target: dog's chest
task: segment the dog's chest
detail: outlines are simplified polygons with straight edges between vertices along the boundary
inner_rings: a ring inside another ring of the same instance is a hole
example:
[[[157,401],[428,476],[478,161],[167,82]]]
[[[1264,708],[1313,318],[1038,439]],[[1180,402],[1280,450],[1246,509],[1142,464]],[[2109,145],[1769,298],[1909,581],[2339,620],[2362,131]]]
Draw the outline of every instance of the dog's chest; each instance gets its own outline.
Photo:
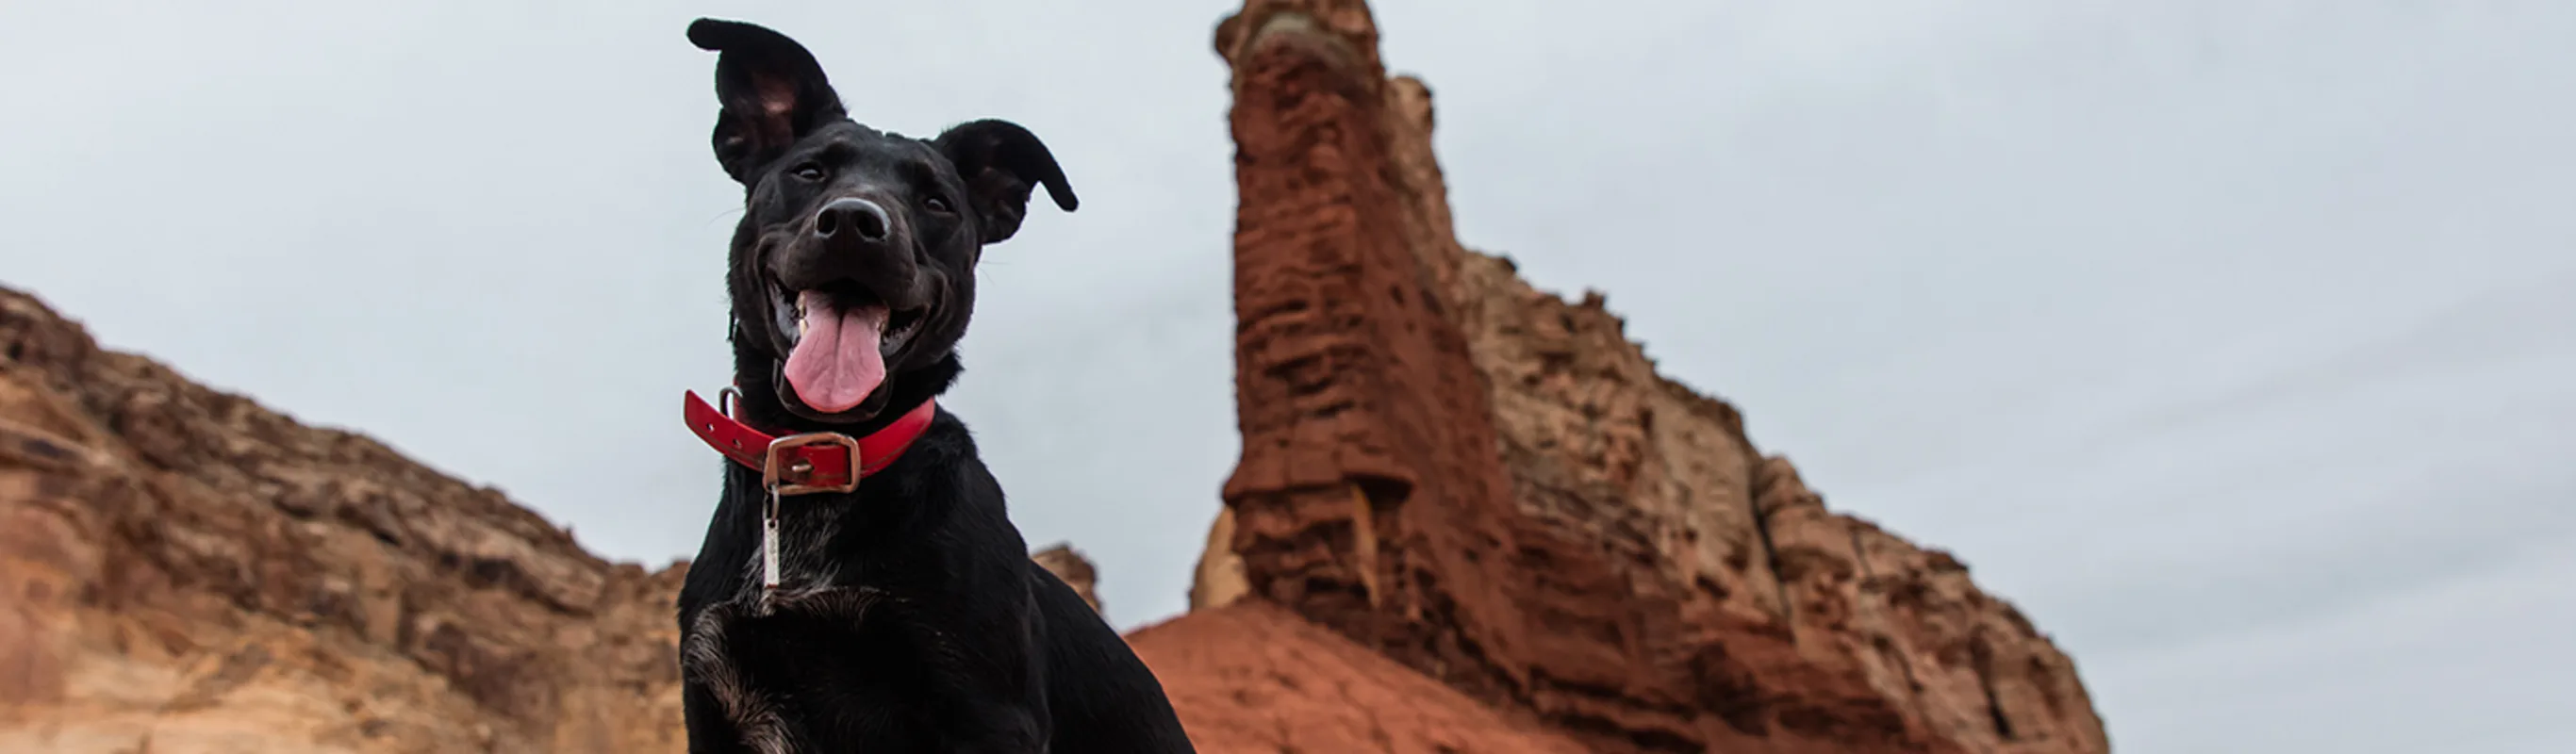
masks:
[[[794,598],[842,586],[842,566],[830,555],[830,544],[843,527],[846,514],[832,505],[800,505],[797,497],[772,500],[772,512],[762,517],[760,534],[749,556],[739,565],[742,577],[729,602],[745,602],[762,615]]]
[[[886,591],[854,581],[841,563],[828,556],[830,542],[840,523],[838,512],[817,508],[781,517],[772,553],[757,548],[738,565],[742,573],[731,593],[701,609],[692,621],[683,659],[694,675],[712,680],[727,679],[740,686],[773,685],[780,673],[799,674],[829,665],[812,662],[817,654],[841,654],[870,631],[871,615],[889,601]],[[762,578],[771,561],[777,564],[780,582],[771,587]]]
[[[706,565],[732,571],[701,594],[711,599],[689,617],[681,654],[686,677],[755,752],[799,751],[863,741],[903,750],[927,736],[920,683],[930,663],[958,654],[947,648],[949,633],[927,623],[922,601],[923,569],[937,563],[906,540],[881,541],[885,523],[869,513],[868,500],[782,499],[773,553],[780,578],[773,588],[761,578],[770,559],[759,546],[735,551]]]
[[[899,732],[904,699],[891,688],[890,680],[910,675],[900,652],[890,651],[903,644],[902,633],[882,615],[890,601],[880,589],[792,580],[764,593],[756,582],[747,596],[707,606],[696,615],[681,652],[686,677],[706,691],[716,708],[754,751],[781,754],[854,736],[873,739]],[[838,703],[816,706],[826,698]]]

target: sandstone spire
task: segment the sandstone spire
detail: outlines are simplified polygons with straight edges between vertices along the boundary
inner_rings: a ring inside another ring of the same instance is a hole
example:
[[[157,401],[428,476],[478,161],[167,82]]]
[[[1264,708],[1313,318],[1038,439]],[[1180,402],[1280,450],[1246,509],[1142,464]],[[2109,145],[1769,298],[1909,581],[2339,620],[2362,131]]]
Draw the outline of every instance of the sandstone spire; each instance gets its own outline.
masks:
[[[1660,376],[1595,292],[1573,305],[1520,282],[1508,261],[1468,252],[1453,238],[1441,173],[1430,149],[1431,95],[1417,80],[1386,78],[1367,8],[1355,0],[1253,0],[1217,29],[1217,48],[1232,69],[1239,206],[1235,249],[1242,460],[1225,488],[1231,532],[1203,562],[1202,573],[1239,568],[1246,588],[1500,708],[1525,710],[1605,751],[2103,752],[2108,744],[2070,661],[2012,607],[1977,590],[1957,560],[1826,509],[1785,459],[1760,454],[1734,408]]]

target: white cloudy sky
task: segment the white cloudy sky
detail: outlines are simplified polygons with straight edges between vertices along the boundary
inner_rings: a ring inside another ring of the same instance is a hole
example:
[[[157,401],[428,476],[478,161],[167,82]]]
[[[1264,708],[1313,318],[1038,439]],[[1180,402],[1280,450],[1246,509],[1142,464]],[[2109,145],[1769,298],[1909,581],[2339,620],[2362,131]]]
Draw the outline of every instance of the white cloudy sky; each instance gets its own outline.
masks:
[[[2075,654],[2122,751],[2565,752],[2576,741],[2576,305],[2576,5],[2555,0],[1761,1],[1389,2],[1380,11],[1389,63],[1433,83],[1461,232],[1470,246],[1512,254],[1542,287],[1601,287],[1670,372],[1741,403],[1765,449],[1792,454],[1834,504],[1959,553]],[[119,347],[142,351],[312,422],[359,427],[447,471],[500,486],[613,556],[659,563],[695,550],[719,463],[678,425],[673,399],[725,380],[720,260],[739,195],[707,154],[712,58],[683,41],[684,23],[702,12],[770,22],[813,45],[863,119],[914,134],[986,114],[1015,118],[1049,139],[1086,203],[1072,216],[1045,210],[989,258],[967,381],[952,404],[973,422],[1033,544],[1071,538],[1101,563],[1113,619],[1128,626],[1176,611],[1233,454],[1228,253],[1232,203],[1224,76],[1208,40],[1226,0],[769,3],[503,0],[386,3],[26,0],[0,12],[0,282],[36,290]]]

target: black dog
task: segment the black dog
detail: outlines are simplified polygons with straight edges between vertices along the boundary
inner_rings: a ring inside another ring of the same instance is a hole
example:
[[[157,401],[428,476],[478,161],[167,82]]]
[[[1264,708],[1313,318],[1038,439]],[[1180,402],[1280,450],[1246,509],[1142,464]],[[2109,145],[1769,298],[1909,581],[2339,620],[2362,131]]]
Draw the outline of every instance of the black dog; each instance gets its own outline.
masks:
[[[1055,754],[1187,752],[1193,750],[1155,676],[1073,590],[1032,560],[963,424],[934,405],[962,370],[954,348],[967,329],[981,248],[1014,235],[1037,185],[1069,212],[1077,202],[1048,148],[1023,127],[994,119],[965,123],[925,141],[873,130],[852,121],[811,53],[783,34],[750,24],[700,18],[687,31],[696,46],[719,53],[715,87],[723,108],[712,140],[721,167],[746,188],[746,213],[732,238],[729,274],[738,401],[730,414],[689,396],[690,427],[734,460],[704,542],[679,599],[685,712],[690,752],[1051,752]]]

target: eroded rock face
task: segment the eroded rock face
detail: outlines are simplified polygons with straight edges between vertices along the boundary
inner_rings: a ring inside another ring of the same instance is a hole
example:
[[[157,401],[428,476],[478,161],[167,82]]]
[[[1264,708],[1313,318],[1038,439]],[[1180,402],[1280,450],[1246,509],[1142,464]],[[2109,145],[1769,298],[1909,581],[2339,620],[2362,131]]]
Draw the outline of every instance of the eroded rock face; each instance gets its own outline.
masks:
[[[1453,237],[1440,170],[1430,150],[1431,95],[1417,80],[1385,78],[1366,8],[1354,0],[1254,0],[1218,28],[1217,48],[1233,69],[1240,206],[1237,231],[1238,381],[1244,455],[1225,491],[1233,529],[1226,541],[1249,589],[1492,704],[1528,710],[1603,751],[2100,752],[2108,747],[2070,662],[2011,607],[1978,591],[1956,560],[1827,510],[1784,459],[1761,456],[1734,408],[1659,376],[1596,293],[1573,305],[1520,282],[1508,261],[1467,252]]]
[[[1242,560],[1231,548],[1234,535],[1234,517],[1231,507],[1221,507],[1218,516],[1211,526],[1206,545],[1196,567],[1188,600],[1188,610],[1193,612],[1227,606],[1248,594],[1250,589]]]
[[[1033,553],[1031,558],[1075,590],[1095,612],[1102,610],[1102,604],[1097,594],[1097,572],[1093,563],[1067,543],[1059,543]]]
[[[1432,618],[1460,610],[1512,610],[1508,563],[1483,554],[1512,552],[1516,534],[1486,501],[1502,499],[1508,490],[1479,376],[1468,361],[1463,333],[1442,314],[1404,237],[1406,197],[1380,171],[1389,162],[1379,125],[1384,86],[1364,5],[1354,2],[1283,2],[1257,2],[1219,27],[1218,48],[1234,64],[1236,163],[1241,200],[1236,235],[1239,418],[1245,438],[1242,460],[1222,492],[1235,517],[1232,548],[1243,561],[1249,592],[1285,605],[1452,684],[1489,697],[1525,679],[1495,677],[1498,667],[1474,660],[1482,652],[1516,652],[1526,645],[1527,620]]]
[[[22,294],[0,292],[0,547],[0,750],[70,752],[435,752],[480,751],[640,752],[681,750],[672,611],[680,567],[655,572],[593,558],[561,531],[495,493],[445,478],[360,435],[304,427],[239,397],[202,388],[143,358],[99,350],[81,329]]]

